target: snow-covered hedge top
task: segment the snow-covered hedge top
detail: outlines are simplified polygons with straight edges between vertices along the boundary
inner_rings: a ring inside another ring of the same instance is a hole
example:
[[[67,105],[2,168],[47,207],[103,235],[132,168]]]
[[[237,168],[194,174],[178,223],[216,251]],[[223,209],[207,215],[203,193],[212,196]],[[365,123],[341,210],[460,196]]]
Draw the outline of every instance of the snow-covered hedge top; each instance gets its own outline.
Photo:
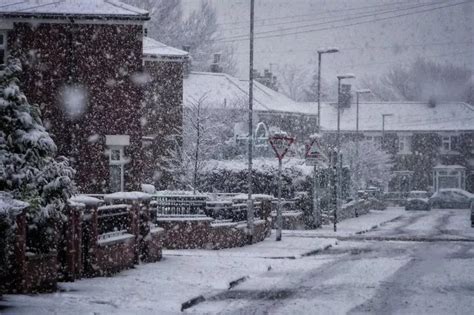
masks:
[[[151,199],[152,195],[143,192],[139,192],[135,191],[136,192],[118,192],[110,194],[105,195],[104,198],[105,201],[108,202],[115,200],[147,200]]]
[[[68,205],[71,207],[78,209],[86,207],[85,206],[85,204],[71,200],[70,198],[68,201]]]
[[[14,214],[18,213],[22,210],[29,206],[29,204],[25,202],[12,198],[11,194],[2,191],[1,193],[0,191],[0,214],[8,214],[6,213]]]
[[[204,173],[209,172],[207,173],[218,171],[223,169],[233,171],[240,171],[247,170],[248,166],[247,161],[242,159],[237,160],[209,160],[203,167],[202,172]],[[301,173],[302,176],[308,176],[312,175],[313,167],[305,165],[305,160],[296,158],[292,158],[283,161],[283,169],[293,169]],[[253,162],[254,169],[264,172],[275,173],[278,167],[278,160],[275,158],[255,158]]]
[[[253,194],[252,197],[253,200],[271,200],[275,199],[274,196],[270,195],[262,194]],[[248,199],[248,194],[240,194],[233,197],[231,198],[234,200],[244,200]]]
[[[69,200],[72,202],[80,203],[85,205],[88,206],[97,206],[103,202],[102,200],[97,198],[85,195],[78,195],[71,197]]]
[[[150,194],[154,194],[156,193],[156,189],[154,185],[148,184],[141,184],[141,188],[142,192]]]
[[[189,196],[204,197],[208,197],[206,196],[208,195],[199,193],[193,194],[193,191],[177,190],[160,190],[162,191],[158,191],[153,195],[158,196],[174,197],[185,196]]]

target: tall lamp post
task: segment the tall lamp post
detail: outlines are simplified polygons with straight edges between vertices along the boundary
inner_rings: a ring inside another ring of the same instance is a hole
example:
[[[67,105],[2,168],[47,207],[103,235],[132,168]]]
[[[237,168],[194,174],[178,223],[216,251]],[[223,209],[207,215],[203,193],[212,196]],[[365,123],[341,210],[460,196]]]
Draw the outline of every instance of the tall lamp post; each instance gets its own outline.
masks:
[[[355,91],[356,95],[356,163],[355,176],[358,177],[360,176],[359,171],[359,165],[360,161],[359,152],[359,144],[360,140],[359,133],[359,101],[360,95],[364,94],[368,94],[372,92],[371,91],[367,89],[361,89]],[[355,210],[355,216],[358,217],[358,210],[359,198],[358,194],[359,188],[358,181],[356,181],[355,188],[355,199],[356,203]]]
[[[336,154],[337,158],[336,173],[337,182],[336,189],[336,206],[334,212],[334,231],[337,232],[337,212],[340,206],[340,200],[342,193],[342,160],[340,156],[341,143],[340,140],[340,127],[341,105],[341,81],[345,79],[351,79],[356,77],[352,74],[345,74],[337,76],[338,82],[338,91],[337,114],[337,123],[336,146]]]
[[[322,55],[325,54],[335,53],[339,52],[339,49],[335,48],[331,48],[329,49],[319,50],[317,51],[318,55],[318,74],[317,81],[318,79],[317,86],[317,92],[318,116],[317,121],[318,133],[320,130],[321,124],[321,109],[320,100],[321,92],[320,94],[321,88],[321,67]]]
[[[251,0],[250,5],[250,36],[249,59],[249,101],[248,138],[248,189],[247,212],[247,224],[249,240],[249,244],[253,243],[254,227],[254,213],[252,195],[252,171],[253,139],[253,80],[254,68],[253,70],[254,62],[254,0]]]
[[[330,48],[328,49],[322,49],[317,51],[318,55],[318,65],[317,88],[317,131],[319,134],[321,127],[321,106],[320,102],[321,94],[321,69],[322,55],[325,54],[336,53],[340,50],[336,48]],[[320,192],[316,189],[320,190],[320,179],[318,173],[317,167],[315,164],[313,171],[313,212],[314,226],[317,227],[320,225],[321,210],[320,199],[318,195]]]

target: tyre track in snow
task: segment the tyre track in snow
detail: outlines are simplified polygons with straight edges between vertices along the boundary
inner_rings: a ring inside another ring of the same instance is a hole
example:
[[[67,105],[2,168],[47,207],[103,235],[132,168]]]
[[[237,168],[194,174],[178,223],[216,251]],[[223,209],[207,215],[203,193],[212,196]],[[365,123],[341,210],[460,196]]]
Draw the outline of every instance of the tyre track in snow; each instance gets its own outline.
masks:
[[[464,311],[459,311],[455,307],[443,305],[442,301],[436,298],[435,294],[441,294],[441,296],[451,295],[451,298],[458,301],[461,305],[469,305],[470,297],[474,291],[474,282],[466,284],[440,284],[435,281],[440,275],[446,272],[444,261],[448,264],[451,259],[473,259],[473,255],[468,255],[467,252],[474,248],[474,245],[470,244],[461,243],[456,246],[440,246],[439,244],[425,243],[419,246],[412,256],[411,260],[394,274],[386,280],[380,283],[376,293],[373,297],[360,305],[352,309],[348,314],[409,314],[419,309],[425,312],[444,313],[444,307],[452,314],[464,313]],[[423,296],[427,298],[420,299],[419,296]],[[459,270],[460,274],[464,271]],[[439,223],[443,224],[443,220]],[[446,301],[450,299],[445,298]]]
[[[263,314],[286,313],[285,309],[293,300],[309,300],[319,297],[323,300],[331,300],[333,295],[337,295],[344,292],[350,296],[354,294],[350,292],[347,284],[338,284],[336,278],[347,273],[349,279],[353,278],[351,268],[355,263],[366,260],[375,260],[381,257],[384,259],[405,256],[407,245],[391,244],[390,248],[385,248],[381,243],[376,243],[371,246],[365,242],[359,246],[353,247],[334,247],[321,253],[321,257],[336,256],[336,260],[330,261],[310,271],[303,273],[294,273],[283,275],[282,279],[275,284],[272,289],[258,289],[258,279],[254,280],[256,289],[235,289],[219,293],[208,299],[205,303],[214,303],[227,302],[226,306],[219,310],[219,314]],[[358,283],[353,283],[355,293],[360,289]],[[373,291],[374,287],[367,289]]]

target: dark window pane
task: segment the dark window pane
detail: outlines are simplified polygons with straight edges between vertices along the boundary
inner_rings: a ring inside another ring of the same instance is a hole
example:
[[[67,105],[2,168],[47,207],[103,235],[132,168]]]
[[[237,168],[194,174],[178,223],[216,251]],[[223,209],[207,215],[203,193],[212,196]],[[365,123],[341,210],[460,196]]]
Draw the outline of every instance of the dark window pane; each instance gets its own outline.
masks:
[[[119,161],[120,159],[120,150],[112,150],[111,153],[111,160],[115,161]]]

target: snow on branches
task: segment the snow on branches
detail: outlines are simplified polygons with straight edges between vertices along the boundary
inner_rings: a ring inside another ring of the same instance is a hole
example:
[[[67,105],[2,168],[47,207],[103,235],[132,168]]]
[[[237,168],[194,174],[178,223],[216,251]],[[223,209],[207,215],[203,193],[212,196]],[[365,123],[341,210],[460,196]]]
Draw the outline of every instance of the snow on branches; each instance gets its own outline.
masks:
[[[63,157],[56,158],[57,147],[43,125],[38,106],[29,104],[27,98],[20,90],[18,77],[22,70],[20,61],[16,59],[9,59],[8,63],[0,69],[0,191],[8,192],[16,199],[28,202],[30,206],[28,210],[32,218],[46,218],[59,215],[66,205],[66,200],[74,193],[74,186],[71,178],[74,174],[74,170],[69,165],[69,161]]]

